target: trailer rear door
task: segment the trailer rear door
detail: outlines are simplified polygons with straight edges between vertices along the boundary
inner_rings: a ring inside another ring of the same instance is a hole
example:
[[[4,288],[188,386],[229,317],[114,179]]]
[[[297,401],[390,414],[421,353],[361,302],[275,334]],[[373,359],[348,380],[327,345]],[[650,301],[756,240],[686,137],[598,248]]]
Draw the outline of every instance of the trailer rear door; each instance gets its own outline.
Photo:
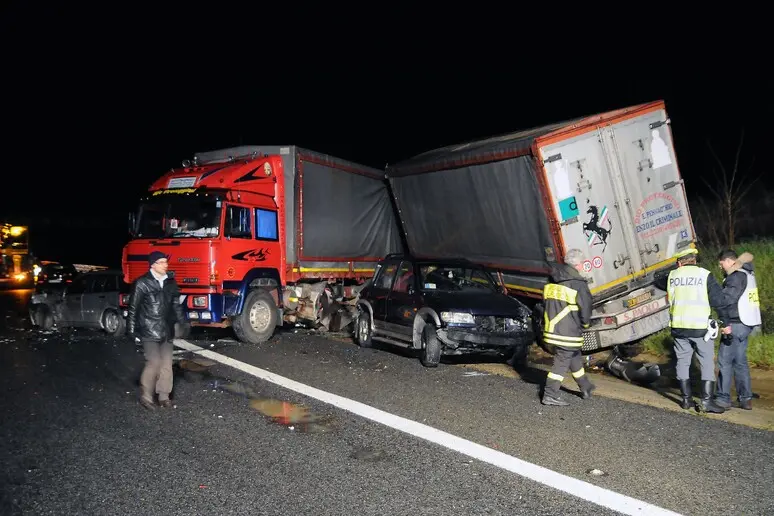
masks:
[[[677,251],[689,245],[694,239],[694,231],[677,163],[676,155],[665,109],[661,107],[615,123],[605,129],[605,143],[614,165],[622,170],[621,176],[625,205],[632,222],[640,269],[653,270],[668,264]]]

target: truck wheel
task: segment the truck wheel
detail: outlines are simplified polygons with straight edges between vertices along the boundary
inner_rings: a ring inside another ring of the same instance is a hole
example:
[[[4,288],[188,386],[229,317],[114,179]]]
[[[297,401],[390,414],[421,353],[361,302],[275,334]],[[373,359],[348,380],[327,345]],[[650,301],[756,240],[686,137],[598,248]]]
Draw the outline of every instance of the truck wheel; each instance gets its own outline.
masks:
[[[118,337],[124,335],[126,326],[124,318],[116,311],[111,309],[109,309],[104,312],[102,322],[105,332],[109,335]]]
[[[360,310],[355,327],[355,338],[359,347],[368,348],[372,346],[372,331],[370,322],[370,313],[364,310]]]
[[[441,353],[441,343],[437,336],[435,328],[432,324],[426,324],[423,329],[422,334],[422,346],[420,360],[425,367],[437,367],[440,361]]]
[[[278,318],[277,306],[272,296],[266,289],[254,289],[248,293],[241,313],[233,321],[233,326],[236,336],[240,341],[252,344],[259,344],[268,341],[274,333]]]

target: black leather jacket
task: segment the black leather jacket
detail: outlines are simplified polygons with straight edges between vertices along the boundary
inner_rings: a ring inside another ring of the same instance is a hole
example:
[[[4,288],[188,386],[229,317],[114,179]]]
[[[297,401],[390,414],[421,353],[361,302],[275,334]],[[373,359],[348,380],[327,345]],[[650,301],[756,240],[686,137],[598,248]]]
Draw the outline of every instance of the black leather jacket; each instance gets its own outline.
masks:
[[[128,310],[128,318],[127,334],[143,339],[160,341],[174,338],[174,323],[187,324],[180,300],[180,291],[176,282],[171,276],[165,280],[163,289],[149,270],[145,275],[140,277],[133,283]]]

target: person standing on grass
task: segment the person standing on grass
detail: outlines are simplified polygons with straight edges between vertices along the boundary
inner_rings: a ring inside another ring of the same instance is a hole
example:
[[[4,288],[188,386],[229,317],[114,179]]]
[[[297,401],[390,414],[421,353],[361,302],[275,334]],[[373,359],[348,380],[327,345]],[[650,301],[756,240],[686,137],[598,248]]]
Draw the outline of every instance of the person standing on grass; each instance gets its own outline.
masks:
[[[723,290],[726,301],[723,318],[727,325],[722,330],[721,344],[718,353],[718,365],[719,369],[715,403],[725,409],[732,408],[730,393],[732,378],[735,379],[737,397],[741,409],[752,410],[751,400],[752,396],[751,380],[747,355],[748,338],[754,328],[762,323],[757,284],[754,272],[752,253],[743,253],[740,257],[732,248],[719,252],[718,261],[726,276],[723,283]]]

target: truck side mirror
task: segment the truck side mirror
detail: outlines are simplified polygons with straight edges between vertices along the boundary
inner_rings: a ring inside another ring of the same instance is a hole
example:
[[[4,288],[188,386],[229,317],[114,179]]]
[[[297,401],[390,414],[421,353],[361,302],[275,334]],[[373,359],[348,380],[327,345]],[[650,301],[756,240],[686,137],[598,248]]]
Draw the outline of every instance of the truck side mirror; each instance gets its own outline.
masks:
[[[131,236],[135,236],[136,226],[136,216],[134,212],[129,212],[128,215],[128,231]]]

